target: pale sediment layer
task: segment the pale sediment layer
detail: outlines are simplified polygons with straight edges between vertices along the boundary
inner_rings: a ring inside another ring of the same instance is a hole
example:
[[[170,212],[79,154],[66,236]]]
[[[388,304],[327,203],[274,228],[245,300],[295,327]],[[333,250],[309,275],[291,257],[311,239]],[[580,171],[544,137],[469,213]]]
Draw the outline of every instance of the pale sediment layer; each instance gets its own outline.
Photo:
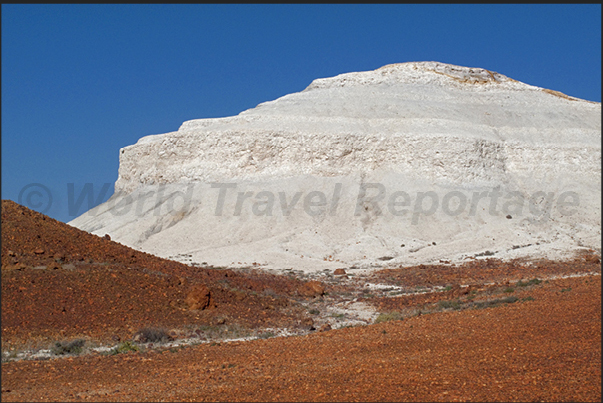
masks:
[[[73,226],[102,235],[108,232],[116,241],[165,257],[173,256],[193,262],[226,265],[262,264],[269,268],[375,267],[393,263],[410,264],[464,258],[478,254],[504,258],[524,255],[565,256],[577,248],[598,248],[600,243],[600,195],[601,105],[522,83],[487,70],[429,62],[389,65],[377,70],[315,80],[303,92],[291,94],[228,118],[185,121],[177,132],[144,137],[136,144],[120,150],[120,167],[114,198],[71,222]]]

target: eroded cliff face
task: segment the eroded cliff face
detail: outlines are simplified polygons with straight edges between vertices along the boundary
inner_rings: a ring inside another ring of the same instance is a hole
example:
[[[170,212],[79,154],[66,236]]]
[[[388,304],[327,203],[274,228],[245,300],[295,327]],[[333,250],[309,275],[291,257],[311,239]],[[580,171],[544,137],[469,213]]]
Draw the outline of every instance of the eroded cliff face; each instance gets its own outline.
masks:
[[[116,190],[132,191],[141,185],[195,181],[279,178],[301,174],[335,176],[380,169],[415,174],[423,178],[446,179],[457,184],[479,180],[502,180],[509,174],[555,169],[561,164],[581,171],[597,168],[597,154],[592,152],[586,164],[574,158],[585,147],[600,149],[600,105],[524,84],[486,70],[427,62],[390,65],[374,71],[344,74],[333,78],[318,79],[302,92],[288,95],[229,118],[192,120],[184,123],[177,132],[144,137],[136,144],[120,150],[120,167]]]
[[[545,254],[566,254],[581,247],[600,247],[600,182],[601,104],[569,97],[561,93],[524,84],[488,70],[428,62],[388,65],[374,71],[351,73],[313,81],[304,91],[267,102],[231,118],[188,120],[175,132],[144,137],[134,145],[120,149],[120,165],[115,195],[108,202],[72,221],[71,225],[100,234],[109,233],[115,240],[164,257],[181,255],[192,261],[226,265],[259,263],[271,267],[370,267],[390,263],[421,263],[441,259],[452,260],[487,252],[503,257]]]

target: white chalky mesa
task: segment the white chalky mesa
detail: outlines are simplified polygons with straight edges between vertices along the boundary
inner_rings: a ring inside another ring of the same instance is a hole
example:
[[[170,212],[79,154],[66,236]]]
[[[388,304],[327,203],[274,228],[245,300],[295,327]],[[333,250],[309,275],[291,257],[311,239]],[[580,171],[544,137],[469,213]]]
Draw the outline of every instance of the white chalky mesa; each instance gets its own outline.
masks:
[[[456,261],[488,251],[488,257],[506,258],[524,256],[562,257],[579,248],[600,248],[601,105],[519,82],[492,71],[432,62],[392,64],[373,71],[350,73],[314,81],[303,91],[261,104],[234,117],[186,121],[177,132],[143,137],[134,145],[122,148],[115,196],[106,203],[70,222],[73,226],[102,235],[109,233],[113,240],[164,257],[191,253],[193,261],[225,266],[240,261],[243,267],[257,261],[266,268],[293,267],[309,271],[352,266],[367,269],[393,264],[418,264],[447,260]]]

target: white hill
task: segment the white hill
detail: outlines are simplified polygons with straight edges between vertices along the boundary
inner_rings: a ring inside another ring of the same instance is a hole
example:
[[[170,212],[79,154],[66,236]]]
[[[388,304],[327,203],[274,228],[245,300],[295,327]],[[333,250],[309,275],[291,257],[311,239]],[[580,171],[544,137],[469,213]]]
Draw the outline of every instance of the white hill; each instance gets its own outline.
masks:
[[[99,235],[110,234],[113,240],[164,257],[213,265],[249,266],[256,262],[265,268],[315,270],[344,267],[372,268],[392,264],[412,264],[462,260],[474,255],[509,258],[521,256],[563,258],[580,248],[601,249],[601,104],[570,97],[555,91],[531,86],[487,70],[430,62],[390,64],[374,71],[350,73],[314,81],[303,91],[261,104],[234,117],[186,121],[176,132],[142,137],[136,144],[120,149],[119,175],[112,199],[70,222],[74,226]]]

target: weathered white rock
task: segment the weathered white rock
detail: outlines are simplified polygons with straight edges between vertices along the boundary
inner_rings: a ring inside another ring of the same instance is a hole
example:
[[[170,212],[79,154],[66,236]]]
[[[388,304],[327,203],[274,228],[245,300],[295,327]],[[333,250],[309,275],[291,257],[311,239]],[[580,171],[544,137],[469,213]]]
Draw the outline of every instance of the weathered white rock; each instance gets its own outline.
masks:
[[[458,259],[486,252],[494,257],[536,256],[563,257],[578,248],[600,248],[601,104],[569,97],[561,93],[524,84],[488,70],[428,62],[389,65],[374,71],[351,73],[313,81],[303,92],[291,94],[228,118],[185,121],[177,132],[143,137],[136,144],[120,150],[120,167],[114,195],[109,201],[73,220],[70,225],[98,234],[109,233],[114,240],[161,256],[220,265],[251,265],[254,261],[271,268],[373,267],[395,263],[409,264]]]

